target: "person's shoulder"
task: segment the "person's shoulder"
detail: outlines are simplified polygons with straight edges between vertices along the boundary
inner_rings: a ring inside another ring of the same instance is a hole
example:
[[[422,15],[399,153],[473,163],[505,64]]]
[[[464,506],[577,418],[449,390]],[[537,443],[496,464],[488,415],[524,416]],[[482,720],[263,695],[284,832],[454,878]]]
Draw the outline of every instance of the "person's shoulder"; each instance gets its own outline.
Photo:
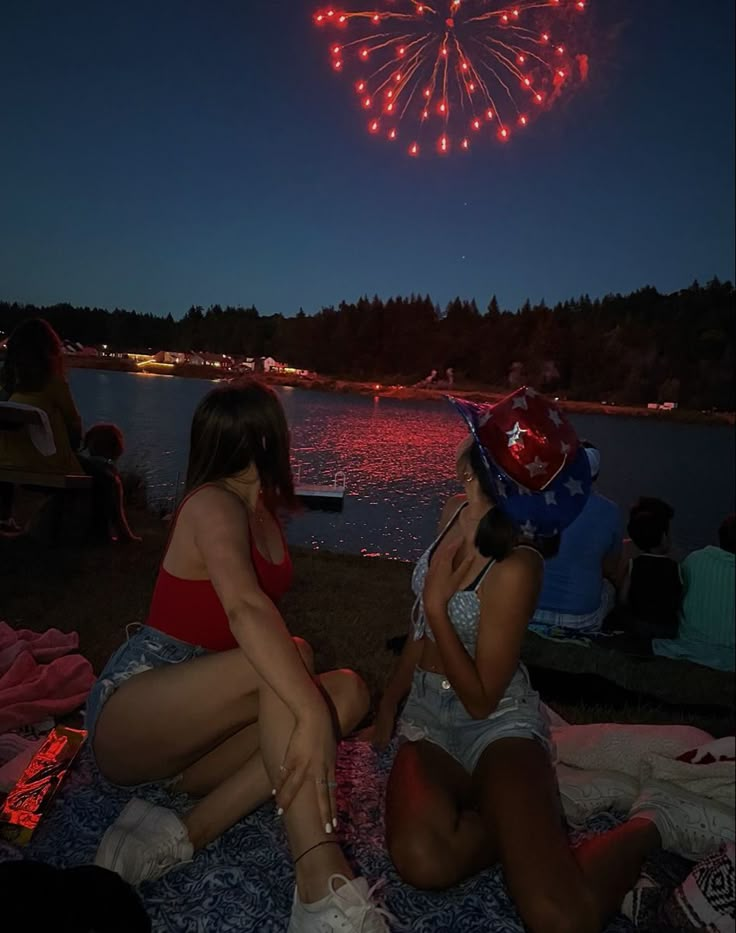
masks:
[[[66,400],[71,396],[71,388],[66,378],[64,373],[54,373],[49,379],[44,386],[37,394],[42,399],[47,399],[54,403],[65,404]]]
[[[245,507],[242,501],[233,493],[223,487],[209,484],[200,487],[188,494],[181,506],[179,515],[180,519],[185,516],[194,520],[209,520],[231,516],[242,518],[245,512]]]
[[[732,564],[736,562],[736,554],[715,545],[710,545],[700,550],[693,553],[697,554],[701,554],[704,561],[716,562],[722,564]]]
[[[541,554],[533,548],[524,546],[514,548],[508,556],[501,561],[497,561],[493,566],[494,576],[498,585],[510,587],[521,586],[528,584],[535,584],[541,579],[544,569],[544,561]]]
[[[440,526],[443,528],[458,510],[467,500],[465,494],[457,494],[449,498],[444,506],[440,518]]]
[[[633,566],[654,572],[652,573],[660,572],[664,573],[668,571],[679,569],[680,564],[675,558],[665,554],[661,555],[642,552],[633,560]]]
[[[621,509],[617,503],[602,494],[595,489],[591,494],[589,501],[592,506],[608,514],[618,516],[622,515]]]
[[[687,563],[691,564],[709,558],[709,553],[713,548],[713,546],[707,546],[702,548],[696,549],[688,553],[684,559],[683,564]]]
[[[53,373],[49,378],[42,391],[49,392],[70,391],[70,387],[65,372]]]
[[[603,523],[607,524],[608,528],[623,529],[624,519],[622,511],[617,503],[596,491],[592,491],[588,504],[589,515],[595,520],[599,527],[604,527]]]

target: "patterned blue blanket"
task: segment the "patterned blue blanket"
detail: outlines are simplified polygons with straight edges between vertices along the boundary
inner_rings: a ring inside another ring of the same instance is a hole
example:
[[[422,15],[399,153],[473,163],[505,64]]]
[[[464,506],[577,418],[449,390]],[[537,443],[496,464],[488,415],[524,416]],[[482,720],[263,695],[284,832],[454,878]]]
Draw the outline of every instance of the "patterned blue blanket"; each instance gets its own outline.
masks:
[[[268,804],[237,825],[188,864],[155,883],[145,884],[139,890],[152,921],[154,933],[284,933],[293,897],[293,875],[282,827]],[[342,746],[338,758],[338,804],[346,851],[356,870],[372,883],[383,877],[386,906],[414,933],[524,933],[522,925],[504,887],[500,870],[489,871],[443,894],[422,892],[401,884],[384,850],[383,795],[395,748],[379,755],[362,742]],[[0,860],[27,857],[65,868],[91,863],[103,831],[122,809],[130,794],[104,784],[96,774],[89,753],[85,749],[28,849],[21,851],[0,843]],[[186,808],[186,798],[172,798],[165,792],[154,787],[144,795],[155,802],[178,809]],[[616,824],[614,816],[597,817],[588,828],[589,833],[600,832]],[[612,924],[606,933],[630,933],[632,926],[622,918]]]

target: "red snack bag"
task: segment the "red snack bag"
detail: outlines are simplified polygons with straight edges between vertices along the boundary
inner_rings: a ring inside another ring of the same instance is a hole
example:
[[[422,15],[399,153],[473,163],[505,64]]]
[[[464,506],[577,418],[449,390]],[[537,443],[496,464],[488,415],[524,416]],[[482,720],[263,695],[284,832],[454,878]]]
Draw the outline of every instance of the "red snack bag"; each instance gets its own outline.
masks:
[[[27,845],[44,814],[49,811],[51,799],[64,778],[87,736],[87,731],[57,726],[49,734],[46,740],[29,764],[15,786],[9,793],[0,812],[0,837],[20,845]]]

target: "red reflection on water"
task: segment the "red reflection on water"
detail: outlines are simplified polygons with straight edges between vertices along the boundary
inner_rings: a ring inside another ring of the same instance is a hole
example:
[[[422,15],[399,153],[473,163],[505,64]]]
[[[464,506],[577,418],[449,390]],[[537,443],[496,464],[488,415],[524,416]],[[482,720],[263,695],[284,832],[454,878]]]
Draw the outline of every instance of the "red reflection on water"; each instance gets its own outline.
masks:
[[[391,492],[391,501],[395,502],[397,487],[415,495],[430,486],[455,479],[455,448],[466,433],[460,420],[448,406],[446,411],[427,405],[411,407],[376,398],[371,406],[351,407],[343,412],[335,407],[318,405],[300,410],[293,422],[292,444],[295,458],[306,465],[316,479],[325,479],[338,470],[346,471],[349,493],[367,496],[380,493],[379,498],[387,501],[386,493]]]
[[[308,540],[312,547],[351,551],[365,556],[412,560],[421,553],[434,536],[442,506],[448,497],[460,490],[455,477],[455,452],[459,441],[467,435],[461,420],[447,403],[428,402],[410,403],[381,398],[371,399],[309,393],[282,395],[291,429],[294,459],[301,463],[301,479],[305,482],[330,482],[338,470],[346,473],[348,497],[343,514],[326,517],[313,512],[293,519],[290,541]]]

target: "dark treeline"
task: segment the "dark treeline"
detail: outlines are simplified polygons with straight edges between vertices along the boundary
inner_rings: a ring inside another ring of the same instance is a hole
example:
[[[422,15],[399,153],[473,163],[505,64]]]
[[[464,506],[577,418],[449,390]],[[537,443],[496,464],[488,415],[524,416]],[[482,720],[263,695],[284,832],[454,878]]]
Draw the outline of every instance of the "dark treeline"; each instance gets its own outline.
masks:
[[[44,316],[65,339],[118,350],[203,350],[241,356],[272,356],[291,365],[335,377],[411,384],[436,369],[454,368],[456,381],[506,389],[525,382],[578,399],[634,404],[673,400],[688,408],[733,410],[736,352],[733,285],[715,279],[703,287],[698,284],[667,296],[648,286],[629,295],[611,295],[592,301],[587,295],[552,306],[526,304],[516,312],[502,311],[494,297],[482,312],[473,301],[453,300],[443,311],[427,297],[361,299],[355,303],[326,308],[314,315],[261,316],[256,308],[191,307],[181,320],[127,311],[57,305],[41,308],[0,302],[0,330],[8,331],[29,316]]]

